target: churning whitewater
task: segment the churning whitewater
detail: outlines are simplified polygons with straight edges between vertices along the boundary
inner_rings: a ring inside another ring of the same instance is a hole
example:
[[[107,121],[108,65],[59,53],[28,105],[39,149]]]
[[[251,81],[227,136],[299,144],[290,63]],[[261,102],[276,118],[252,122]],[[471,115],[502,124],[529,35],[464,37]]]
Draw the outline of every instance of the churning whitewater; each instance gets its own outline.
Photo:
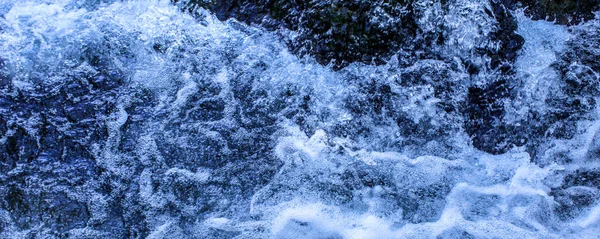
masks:
[[[600,95],[600,18],[569,26],[529,18],[522,9],[509,10],[517,25],[511,38],[520,43],[513,53],[499,53],[502,46],[500,11],[487,0],[413,1],[417,39],[440,36],[425,52],[409,40],[383,62],[350,62],[344,65],[323,64],[310,54],[299,54],[288,46],[303,32],[281,28],[272,31],[233,19],[222,20],[201,7],[183,10],[182,4],[168,1],[5,0],[0,5],[0,238],[596,238],[600,233],[600,113],[597,102]],[[502,55],[501,63],[493,61],[495,55]]]

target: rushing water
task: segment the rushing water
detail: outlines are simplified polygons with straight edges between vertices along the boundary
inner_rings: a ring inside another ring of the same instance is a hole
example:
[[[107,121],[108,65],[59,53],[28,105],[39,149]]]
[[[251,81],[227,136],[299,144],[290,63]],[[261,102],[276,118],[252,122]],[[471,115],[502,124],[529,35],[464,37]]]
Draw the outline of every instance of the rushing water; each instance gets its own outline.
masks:
[[[14,238],[384,238],[596,238],[600,233],[599,117],[596,103],[599,75],[583,62],[569,59],[567,76],[593,84],[580,92],[567,91],[557,65],[564,64],[565,53],[580,48],[600,52],[594,33],[600,32],[600,19],[569,27],[531,20],[517,10],[518,31],[526,41],[514,63],[514,77],[519,82],[511,96],[501,99],[506,112],[502,123],[519,126],[534,112],[544,118],[556,109],[555,99],[575,98],[588,108],[575,112],[574,117],[540,122],[551,126],[527,147],[511,147],[505,153],[494,155],[476,149],[465,127],[466,116],[443,107],[462,107],[470,88],[504,73],[486,69],[472,76],[459,59],[467,58],[479,65],[488,60],[474,49],[496,44],[488,39],[495,20],[485,12],[489,1],[451,1],[450,8],[443,10],[438,3],[425,7],[418,26],[433,31],[443,21],[446,41],[438,50],[444,59],[421,59],[403,68],[401,55],[394,56],[385,64],[377,66],[355,62],[337,72],[307,56],[299,57],[291,53],[284,42],[293,32],[271,32],[231,20],[222,22],[201,8],[194,18],[167,1],[3,1],[0,5],[0,144],[3,150],[0,177],[0,238]],[[551,137],[565,127],[569,137]]]

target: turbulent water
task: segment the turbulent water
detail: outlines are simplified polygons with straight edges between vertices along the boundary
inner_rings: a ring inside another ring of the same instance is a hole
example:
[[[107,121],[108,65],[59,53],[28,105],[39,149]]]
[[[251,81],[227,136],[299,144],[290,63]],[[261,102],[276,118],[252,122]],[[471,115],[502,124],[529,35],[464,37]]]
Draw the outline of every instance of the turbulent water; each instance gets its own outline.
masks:
[[[418,26],[425,31],[435,31],[442,22],[446,41],[434,49],[441,58],[422,57],[406,66],[402,53],[392,56],[384,65],[353,63],[340,70],[289,51],[286,41],[295,37],[295,32],[284,29],[269,31],[232,20],[221,21],[203,8],[190,15],[168,1],[27,1],[3,0],[0,9],[0,238],[15,238],[596,238],[600,233],[600,116],[597,104],[599,73],[591,64],[598,64],[600,19],[569,27],[530,19],[520,10],[515,10],[519,34],[526,40],[514,61],[512,74],[484,68],[474,74],[464,63],[464,59],[484,66],[489,59],[475,50],[497,44],[489,38],[496,26],[488,1],[451,0],[447,9],[438,4],[424,4]],[[505,150],[492,154],[483,150],[467,112],[471,90],[499,77],[511,78],[510,93],[496,99],[504,107],[502,122],[482,121],[516,129]],[[521,131],[526,131],[527,143],[518,144]]]

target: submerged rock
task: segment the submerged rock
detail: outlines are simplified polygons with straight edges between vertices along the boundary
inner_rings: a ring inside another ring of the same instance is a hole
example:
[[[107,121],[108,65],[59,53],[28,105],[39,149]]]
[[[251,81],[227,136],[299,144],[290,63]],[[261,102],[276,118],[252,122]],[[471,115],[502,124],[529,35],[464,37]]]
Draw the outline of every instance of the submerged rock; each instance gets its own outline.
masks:
[[[348,1],[306,1],[302,2],[285,0],[221,1],[193,1],[183,2],[184,9],[193,12],[196,7],[206,8],[222,20],[233,18],[248,24],[254,24],[273,30],[284,28],[295,31],[298,35],[288,42],[290,49],[298,55],[310,55],[323,65],[331,63],[334,69],[340,69],[353,62],[357,62],[381,64],[389,60],[390,56],[397,54],[398,67],[407,67],[422,59],[439,60],[443,62],[452,62],[450,58],[438,52],[446,44],[445,38],[450,37],[443,31],[449,31],[455,28],[444,16],[456,13],[457,9],[470,8],[459,1],[437,1],[431,2],[408,0],[396,1],[390,0],[373,2],[356,0]],[[526,136],[512,137],[517,130],[507,129],[501,122],[503,109],[500,102],[513,96],[507,93],[510,87],[514,87],[512,65],[525,40],[516,33],[517,23],[506,1],[490,0],[489,7],[483,7],[487,16],[493,23],[494,30],[488,35],[490,44],[484,43],[475,47],[474,53],[482,58],[482,62],[474,63],[467,59],[463,60],[469,74],[475,77],[482,71],[499,71],[503,76],[499,79],[491,79],[488,86],[480,86],[471,89],[465,107],[459,110],[457,104],[449,100],[444,92],[454,92],[458,86],[436,73],[423,75],[417,72],[410,74],[404,86],[408,87],[417,86],[423,83],[419,78],[433,78],[438,80],[425,83],[434,85],[435,94],[443,98],[448,111],[461,111],[467,115],[466,127],[478,148],[488,152],[500,153],[515,145],[520,145]],[[367,98],[374,97],[363,104],[352,104],[352,110],[359,117],[372,113],[381,114],[382,109],[393,107],[390,99],[394,97],[388,86],[378,89],[380,82],[373,82],[368,84],[358,85],[358,91],[365,93]],[[394,116],[403,129],[407,121],[404,116]],[[431,134],[443,135],[445,133],[435,129],[424,129]],[[354,130],[365,132],[357,126]],[[450,44],[445,47],[458,47]],[[386,109],[389,113],[395,110]]]
[[[579,169],[569,173],[564,177],[562,185],[559,187],[552,189],[550,193],[555,199],[558,204],[555,210],[560,219],[565,220],[572,219],[580,215],[590,207],[596,204],[600,198],[600,191],[599,187],[600,177],[600,171],[596,168],[594,169]]]
[[[336,70],[355,62],[382,64],[395,54],[399,54],[404,58],[424,59],[428,58],[439,59],[436,48],[444,44],[445,37],[442,31],[444,23],[442,19],[454,2],[450,1],[388,0],[375,2],[358,0],[346,1],[315,1],[263,0],[241,1],[230,0],[224,1],[205,1],[192,0],[181,2],[184,9],[193,13],[197,7],[205,8],[222,20],[233,18],[244,23],[258,25],[270,30],[285,29],[296,31],[297,36],[287,40],[291,50],[300,55],[310,55],[323,65],[332,64]],[[510,68],[505,64],[513,61],[517,52],[523,44],[523,38],[514,33],[516,26],[515,19],[508,10],[509,6],[504,1],[490,0],[491,9],[486,12],[498,22],[497,30],[491,40],[498,41],[501,45],[494,48],[481,49],[481,53],[486,54],[492,59],[492,68]],[[408,64],[415,63],[409,60]]]
[[[510,13],[509,8],[502,0],[490,0],[491,9],[487,9],[485,13],[497,20],[496,29],[490,38],[497,42],[498,47],[481,49],[490,60],[488,64],[482,67],[467,62],[466,67],[472,78],[477,79],[481,68],[487,71],[498,72],[490,77],[485,77],[485,83],[469,87],[463,109],[465,117],[465,130],[471,137],[475,147],[486,152],[496,154],[504,153],[512,147],[525,145],[530,137],[529,130],[523,127],[517,127],[504,123],[505,111],[504,102],[515,97],[515,88],[519,88],[520,82],[514,74],[513,64],[525,41],[523,37],[516,34],[517,24],[516,18]]]
[[[591,20],[587,22],[571,28],[572,34],[575,36],[567,42],[567,48],[558,55],[558,60],[552,66],[559,74],[558,80],[560,93],[555,97],[546,100],[546,104],[550,106],[550,110],[538,120],[544,123],[544,130],[547,136],[560,139],[571,139],[576,133],[576,129],[575,122],[584,119],[589,119],[595,108],[597,103],[597,97],[600,93],[600,51],[597,49],[600,44],[600,31],[597,29],[600,24],[600,20]]]
[[[0,60],[0,237],[20,238],[9,233],[26,232],[28,237],[143,238],[180,237],[203,238],[246,237],[249,230],[267,237],[270,208],[299,196],[394,221],[393,228],[411,224],[444,222],[443,214],[453,197],[460,196],[460,213],[466,221],[508,220],[492,210],[498,204],[507,205],[495,186],[488,193],[460,195],[467,191],[507,183],[524,188],[534,187],[540,176],[511,180],[511,167],[530,158],[505,155],[482,160],[470,156],[473,147],[494,154],[503,154],[515,146],[535,147],[540,137],[568,138],[574,133],[570,126],[590,111],[598,92],[597,33],[585,29],[556,66],[560,73],[562,96],[542,103],[552,109],[545,115],[531,114],[522,125],[507,123],[507,103],[516,99],[523,84],[514,74],[513,64],[525,40],[515,32],[517,24],[505,0],[473,2],[460,0],[414,1],[226,1],[192,1],[192,6],[205,6],[223,20],[233,18],[285,34],[289,28],[299,35],[288,43],[294,53],[315,57],[320,64],[330,64],[337,71],[292,57],[273,35],[237,24],[194,25],[194,20],[165,3],[149,6],[135,2],[118,2],[111,8],[89,8],[91,12],[60,23],[75,30],[63,37],[50,28],[39,30],[50,54],[6,51],[18,56]],[[599,200],[597,171],[571,173],[552,193],[561,208],[555,212],[570,218]],[[347,235],[324,228],[309,219],[288,221],[274,237],[341,237]],[[438,238],[475,238],[470,229],[447,226]],[[65,67],[43,57],[70,53],[65,49],[75,49],[72,58],[57,58]],[[563,133],[545,134],[550,125],[564,125]],[[51,12],[43,22],[53,22],[59,14]],[[597,144],[589,157],[600,154]],[[40,26],[28,24],[24,33]],[[457,189],[457,183],[476,185]],[[530,211],[542,216],[544,211]]]

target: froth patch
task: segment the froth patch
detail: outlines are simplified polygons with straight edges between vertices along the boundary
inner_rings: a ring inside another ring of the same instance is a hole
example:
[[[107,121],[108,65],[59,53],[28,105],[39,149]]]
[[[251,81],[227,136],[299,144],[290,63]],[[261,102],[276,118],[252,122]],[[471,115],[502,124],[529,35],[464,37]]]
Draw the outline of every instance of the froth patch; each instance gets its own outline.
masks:
[[[391,230],[392,223],[390,221],[367,213],[363,214],[358,214],[351,212],[346,212],[339,208],[334,206],[328,206],[321,203],[308,203],[310,204],[297,205],[281,212],[273,222],[271,231],[274,238],[347,238],[351,239],[366,238],[396,238],[398,235]]]

